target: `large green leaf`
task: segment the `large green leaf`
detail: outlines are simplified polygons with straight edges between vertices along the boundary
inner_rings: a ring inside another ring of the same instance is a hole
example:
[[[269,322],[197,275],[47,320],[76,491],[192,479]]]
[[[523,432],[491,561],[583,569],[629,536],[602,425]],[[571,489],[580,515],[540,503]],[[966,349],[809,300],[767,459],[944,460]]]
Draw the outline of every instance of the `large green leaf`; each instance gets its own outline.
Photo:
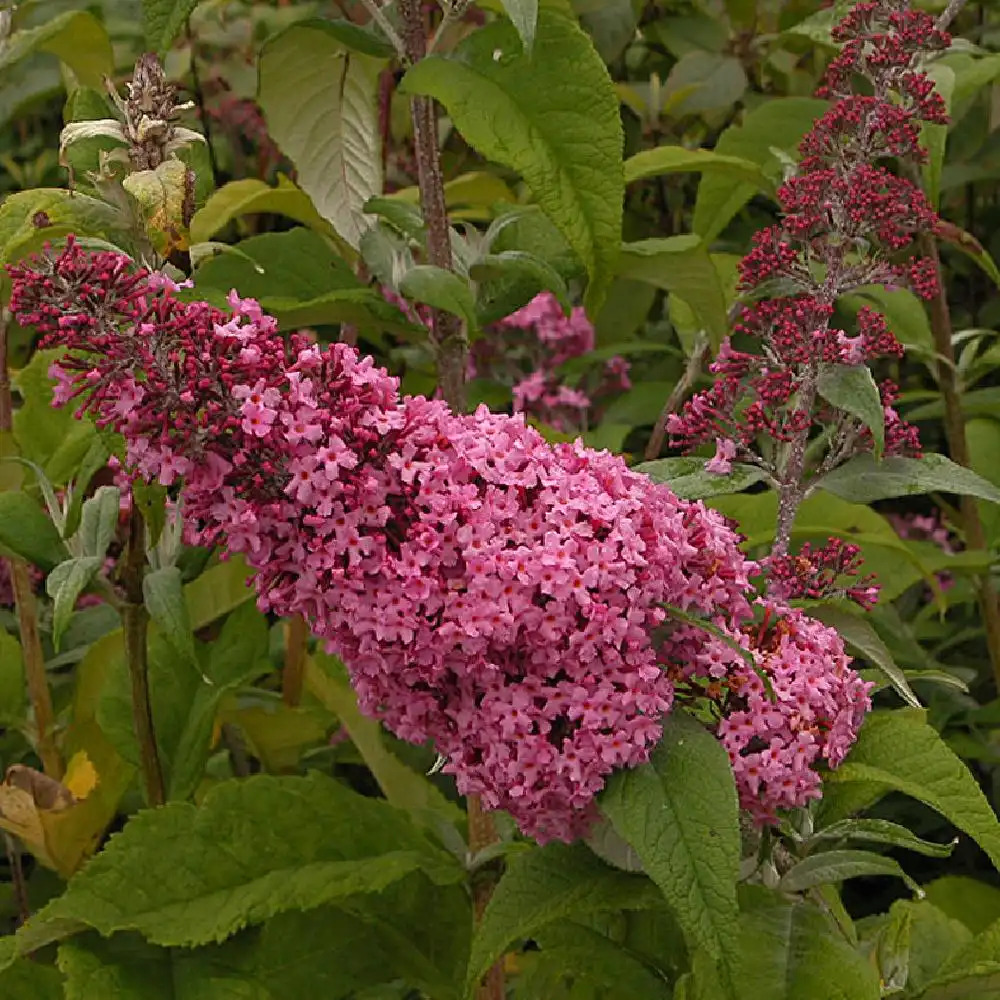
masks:
[[[197,293],[223,308],[230,289],[237,288],[242,295],[257,299],[265,310],[277,318],[282,329],[292,329],[315,324],[353,323],[363,328],[410,330],[413,326],[374,289],[362,284],[343,259],[336,255],[323,237],[312,230],[300,227],[286,232],[262,234],[240,242],[232,253],[224,253],[207,260],[197,268],[194,276]]]
[[[631,997],[643,1000],[669,1000],[673,994],[665,977],[645,963],[628,947],[581,923],[565,920],[533,933],[533,939],[541,950],[520,956],[523,972],[518,976],[518,995],[541,999],[569,996],[604,997]]]
[[[483,155],[521,173],[536,199],[580,257],[591,278],[586,301],[591,314],[597,311],[611,280],[619,246],[622,211],[622,134],[617,100],[608,73],[588,37],[568,14],[550,7],[540,7],[533,57],[525,56],[514,26],[498,21],[469,35],[451,58],[433,57],[421,61],[407,73],[402,85],[407,92],[431,96],[444,105],[462,136]]]
[[[1000,888],[979,880],[962,876],[943,876],[924,886],[927,900],[950,917],[961,922],[974,933],[980,933],[995,921],[1000,920]]]
[[[381,890],[414,871],[422,871],[441,885],[462,880],[462,866],[415,827],[405,814],[383,802],[362,797],[316,771],[306,778],[257,776],[216,786],[198,807],[179,802],[137,814],[70,883],[64,893],[37,913],[18,933],[18,948],[26,952],[90,927],[104,935],[134,929],[156,945],[188,947],[220,941],[244,927],[291,910],[309,910],[331,902]]]
[[[1000,865],[1000,824],[973,776],[962,762],[941,739],[935,730],[924,722],[921,713],[911,708],[897,711],[872,713],[865,721],[857,742],[842,765],[825,778],[831,783],[856,782],[886,789],[894,789],[918,799],[939,812],[976,841],[991,858],[995,865]]]
[[[473,941],[466,984],[467,991],[471,991],[494,962],[513,944],[530,937],[540,928],[564,918],[580,918],[590,914],[627,909],[645,909],[662,905],[659,893],[645,877],[624,872],[608,866],[582,845],[552,844],[514,858],[499,882],[486,909]]]
[[[852,502],[868,503],[883,499],[922,494],[936,491],[969,495],[1000,504],[1000,489],[970,470],[939,454],[926,454],[919,458],[891,457],[878,463],[871,454],[861,454],[820,479],[819,485],[825,490]]]
[[[636,850],[649,876],[657,883],[690,943],[704,948],[725,969],[731,956],[738,915],[735,887],[741,855],[737,797],[729,758],[717,740],[697,722],[675,710],[665,722],[663,739],[647,765],[619,772],[610,779],[599,804],[619,834]]]
[[[622,276],[647,282],[674,294],[689,304],[708,336],[713,349],[717,349],[729,331],[729,327],[725,294],[717,271],[701,238],[692,234],[665,238],[655,238],[623,244],[617,270]]]
[[[23,492],[0,492],[0,554],[22,558],[47,571],[65,560],[69,554],[56,528],[40,506]]]
[[[700,148],[690,149],[674,144],[641,151],[626,160],[624,164],[625,183],[665,174],[688,173],[718,174],[730,180],[746,182],[754,185],[761,190],[769,190],[770,183],[756,162],[738,157],[721,155],[714,151]]]
[[[73,233],[79,236],[111,238],[124,232],[125,221],[117,209],[93,197],[63,189],[36,188],[7,195],[0,207],[0,263],[14,263],[33,253],[41,251],[46,242],[56,243],[60,237]]]
[[[748,112],[740,124],[731,126],[722,133],[715,148],[716,154],[741,158],[759,164],[768,176],[780,176],[780,162],[773,150],[793,152],[804,134],[828,107],[826,102],[809,98],[788,97],[772,99]],[[721,173],[706,173],[700,183],[694,210],[693,229],[710,244],[722,231],[735,214],[758,191],[755,184],[743,182],[733,183],[733,178]]]
[[[267,657],[268,641],[267,621],[251,602],[240,606],[227,618],[217,639],[211,643],[200,684],[196,688],[171,753],[167,794],[168,800],[184,800],[194,793],[203,776],[206,763],[211,751],[212,735],[219,704],[225,695],[269,671],[272,667]]]
[[[55,55],[71,69],[83,85],[98,89],[103,87],[103,78],[114,71],[114,59],[108,35],[100,21],[88,10],[71,10],[60,14],[38,27],[14,32],[5,42],[0,52],[0,70],[5,70],[39,50]]]
[[[274,188],[258,178],[247,178],[229,182],[214,192],[192,218],[190,226],[191,242],[198,243],[209,240],[234,219],[250,214],[268,213],[282,215],[315,229],[326,230],[328,225],[304,191],[280,173]]]
[[[839,606],[829,604],[811,608],[808,613],[836,629],[850,649],[864,657],[884,673],[902,699],[913,708],[921,708],[920,703],[908,682],[905,673],[896,663],[890,651],[868,620],[862,616]]]
[[[880,459],[885,445],[885,414],[878,388],[868,367],[862,364],[854,365],[826,364],[821,367],[817,388],[821,397],[839,409],[859,419],[871,432],[875,445],[875,456]]]
[[[1000,920],[991,925],[946,959],[931,982],[918,994],[919,1000],[973,1000],[978,997],[984,1000],[995,1000],[1000,991]]]
[[[354,1000],[364,988],[400,980],[441,1000],[457,1000],[461,971],[456,960],[466,950],[471,917],[465,892],[459,886],[435,887],[425,880],[411,878],[391,887],[378,898],[364,897],[349,910],[328,906],[308,912],[287,912],[243,932],[223,944],[192,949],[165,949],[150,945],[134,934],[117,934],[105,940],[92,933],[62,943],[59,949],[59,964],[66,976],[66,1000],[220,1000],[290,1000],[294,998],[321,997],[325,1000]]]
[[[9,967],[0,972],[0,995],[5,1000],[63,1000],[63,977],[54,967],[22,958]]]
[[[345,46],[342,33],[321,20],[296,24],[268,40],[261,53],[259,64],[259,101],[267,119],[271,135],[296,166],[298,184],[312,200],[319,214],[330,222],[344,240],[356,249],[369,222],[363,217],[363,204],[383,189],[377,101],[378,77],[385,60]]]
[[[802,902],[789,903],[774,896],[773,901],[753,908],[742,915],[741,956],[736,995],[743,1000],[879,1000],[880,989],[876,967],[850,946],[830,917],[810,903]]]

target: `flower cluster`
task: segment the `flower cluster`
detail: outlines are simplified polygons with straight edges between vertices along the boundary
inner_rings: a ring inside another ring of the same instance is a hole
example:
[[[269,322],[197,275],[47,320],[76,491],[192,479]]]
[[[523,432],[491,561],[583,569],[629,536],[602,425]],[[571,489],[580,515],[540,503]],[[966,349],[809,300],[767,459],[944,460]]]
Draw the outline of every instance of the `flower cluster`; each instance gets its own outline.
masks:
[[[514,366],[510,376],[513,382],[512,392],[515,412],[524,412],[562,431],[586,431],[590,411],[597,401],[630,387],[628,361],[618,356],[606,360],[600,375],[600,380],[588,388],[583,385],[571,386],[564,382],[559,366],[570,359],[584,356],[594,349],[595,331],[582,308],[575,306],[567,317],[556,298],[551,292],[542,292],[526,305],[497,324],[493,335],[475,345],[473,364],[477,374],[487,370],[493,375],[501,365]],[[531,369],[524,375],[525,364]]]
[[[777,191],[783,219],[755,235],[752,248],[740,265],[741,289],[757,300],[743,306],[734,333],[762,344],[760,352],[737,351],[727,340],[711,369],[717,380],[710,389],[694,396],[668,424],[674,446],[690,448],[714,439],[722,442],[719,462],[739,458],[765,465],[780,481],[783,471],[770,443],[802,442],[814,430],[832,431],[826,469],[873,445],[870,433],[853,416],[817,402],[819,376],[825,365],[863,365],[881,356],[898,356],[902,351],[880,314],[868,308],[859,311],[855,336],[833,326],[835,302],[843,295],[864,285],[908,286],[925,299],[937,294],[936,274],[932,262],[906,255],[917,234],[935,230],[940,221],[916,185],[880,165],[887,157],[917,165],[927,158],[918,141],[920,122],[945,123],[944,105],[927,74],[916,68],[924,53],[948,47],[949,37],[935,27],[933,17],[898,0],[860,3],[834,30],[843,50],[830,64],[820,95],[839,99],[802,140],[800,167]],[[880,386],[886,421],[886,454],[918,454],[918,435],[892,408],[896,388],[888,381]],[[870,81],[873,96],[857,96],[851,87],[856,74]],[[766,298],[770,286],[783,289],[777,298]]]
[[[832,536],[823,546],[814,548],[810,542],[805,542],[797,554],[773,557],[767,561],[770,580],[769,594],[783,602],[798,598],[817,600],[823,598],[844,597],[854,601],[867,611],[877,603],[879,590],[872,575],[861,576],[862,563],[859,547]]]
[[[734,630],[751,615],[749,575],[757,568],[739,552],[738,539],[720,516],[627,469],[621,459],[576,445],[550,446],[518,416],[452,414],[442,402],[398,395],[397,381],[342,343],[323,350],[294,335],[287,344],[254,301],[231,298],[232,313],[176,299],[167,281],[134,271],[115,253],[86,253],[71,241],[61,255],[13,270],[12,311],[71,351],[54,369],[59,402],[76,398],[99,422],[124,434],[130,466],[168,486],[180,479],[191,541],[223,544],[253,567],[261,608],[304,616],[348,666],[362,706],[407,741],[433,740],[464,793],[479,793],[488,808],[507,808],[525,831],[541,839],[579,836],[590,820],[589,805],[610,771],[644,761],[660,736],[660,719],[674,701],[668,668],[694,662],[712,637],[704,631],[682,629],[655,643],[651,634],[666,621],[665,603]]]
[[[730,634],[744,652],[715,638],[684,668],[671,670],[678,701],[710,699],[716,719],[716,732],[733,765],[741,806],[760,824],[776,823],[778,811],[801,806],[821,796],[820,761],[835,769],[855,741],[859,727],[871,705],[869,695],[872,686],[851,669],[838,632],[796,610],[768,601],[760,603],[763,620]]]

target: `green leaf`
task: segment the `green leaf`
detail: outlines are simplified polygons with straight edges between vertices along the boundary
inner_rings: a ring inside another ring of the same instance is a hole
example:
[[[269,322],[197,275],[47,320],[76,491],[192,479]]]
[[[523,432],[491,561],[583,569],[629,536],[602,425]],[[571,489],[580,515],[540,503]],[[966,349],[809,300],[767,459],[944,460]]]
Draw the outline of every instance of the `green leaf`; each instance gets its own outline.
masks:
[[[665,977],[648,965],[624,943],[619,943],[582,923],[564,920],[531,935],[541,951],[519,955],[518,996],[525,995],[535,998],[562,997],[569,982],[570,996],[632,997],[644,1000],[670,1000],[673,994]]]
[[[76,419],[73,414],[74,406],[53,407],[53,382],[48,373],[50,366],[63,352],[56,350],[35,351],[30,362],[11,380],[22,400],[22,405],[15,410],[13,418],[14,435],[21,457],[41,467],[50,481],[57,485],[65,485],[76,473],[78,468],[93,446],[96,433],[91,421]]]
[[[385,60],[345,47],[339,31],[320,21],[308,21],[293,25],[267,40],[260,54],[258,98],[275,141],[296,166],[298,184],[311,199],[320,215],[331,223],[343,239],[356,249],[368,224],[362,215],[365,202],[382,191],[382,173],[377,102],[378,77]]]
[[[466,992],[469,996],[482,976],[510,946],[532,936],[539,929],[563,918],[630,909],[647,909],[660,905],[660,895],[646,877],[623,872],[606,865],[582,845],[551,844],[518,856],[510,864],[495,889],[473,940],[466,982]]]
[[[389,802],[396,807],[407,810],[416,821],[423,823],[428,816],[442,818],[451,824],[462,820],[462,811],[442,794],[427,778],[411,769],[386,747],[379,723],[361,714],[356,697],[340,661],[329,655],[317,653],[306,666],[306,682],[309,689],[326,707],[336,714]]]
[[[817,853],[799,862],[783,875],[777,886],[779,891],[793,893],[855,877],[878,875],[899,877],[915,892],[920,892],[919,888],[894,859],[872,852],[842,849]]]
[[[609,780],[599,804],[619,834],[636,850],[648,874],[658,885],[690,944],[703,947],[725,969],[731,956],[738,915],[735,890],[740,856],[740,840],[736,791],[728,756],[715,738],[697,722],[675,710],[665,721],[663,739],[647,765],[617,772]]]
[[[238,782],[227,782],[212,788],[199,807],[179,802],[138,813],[71,882],[62,894],[37,913],[20,931],[16,943],[25,953],[89,927],[106,936],[119,931],[136,930],[153,943],[171,947],[191,947],[223,940],[243,927],[291,910],[309,910],[334,901],[379,891],[417,870],[442,885],[463,879],[462,867],[414,826],[405,814],[385,803],[361,796],[315,771],[306,778],[257,775]]]
[[[486,255],[470,268],[470,277],[477,281],[488,279],[521,278],[533,282],[540,291],[551,291],[565,310],[569,310],[571,303],[567,287],[563,278],[551,265],[536,255],[521,250],[508,250]]]
[[[598,309],[611,280],[620,242],[623,184],[621,161],[622,135],[617,98],[604,65],[587,36],[566,13],[543,5],[539,11],[534,59],[524,54],[513,25],[498,21],[472,33],[450,58],[431,56],[409,70],[402,83],[404,91],[433,97],[445,106],[461,135],[483,156],[520,173],[539,204],[579,256],[591,277],[586,302],[592,315]]]
[[[387,222],[400,233],[420,243],[426,240],[426,229],[419,204],[414,204],[397,196],[389,197],[378,196],[369,199],[364,206],[365,213],[376,215]]]
[[[268,646],[268,629],[266,620],[253,603],[244,603],[228,616],[217,639],[211,643],[204,673],[192,699],[170,759],[167,799],[171,801],[184,800],[193,795],[202,779],[211,748],[213,730],[220,702],[224,696],[270,670],[271,666],[266,654]]]
[[[253,598],[256,592],[246,584],[250,571],[241,557],[237,557],[213,566],[185,586],[185,597],[192,630],[197,631]]]
[[[684,54],[672,67],[662,89],[664,101],[663,110],[672,116],[703,114],[730,107],[742,98],[748,83],[746,72],[740,60],[731,54],[695,50]]]
[[[402,294],[409,298],[461,317],[473,328],[476,324],[475,303],[468,283],[455,273],[432,265],[416,265],[408,270],[402,277],[399,283],[399,289]]]
[[[667,484],[678,497],[690,500],[704,499],[710,497],[741,492],[750,486],[767,478],[764,471],[755,466],[735,463],[732,472],[725,475],[706,472],[704,468],[706,460],[692,457],[676,457],[645,462],[632,466],[633,470],[647,475],[653,482]]]
[[[0,53],[0,70],[6,70],[35,52],[41,51],[53,54],[69,67],[84,86],[101,89],[105,76],[114,73],[113,53],[107,33],[99,20],[87,10],[72,10],[55,16],[38,27],[14,32],[5,42]]]
[[[306,194],[283,174],[279,174],[274,188],[258,178],[248,178],[232,181],[217,189],[194,215],[190,224],[191,242],[198,243],[208,241],[235,219],[245,215],[267,213],[285,216],[321,232],[327,230],[327,224]]]
[[[197,664],[194,639],[184,596],[181,571],[175,565],[148,573],[143,579],[143,595],[145,604],[151,618],[172,648],[190,664]]]
[[[861,454],[824,476],[818,483],[823,489],[851,502],[867,503],[890,498],[915,495],[938,491],[972,496],[1000,504],[1000,489],[968,469],[939,454],[926,454],[921,458],[892,457],[878,462],[869,454]]]
[[[875,445],[875,455],[880,459],[885,447],[885,414],[878,388],[867,365],[821,365],[817,389],[820,395],[835,407],[857,418],[871,431]]]
[[[976,934],[984,930],[993,922],[1000,919],[1000,888],[976,879],[958,876],[943,876],[924,886],[927,901],[952,918],[959,921]]]
[[[885,316],[889,328],[896,338],[909,349],[919,349],[933,352],[933,337],[923,302],[908,289],[898,288],[891,290],[878,286],[868,286],[853,295],[845,296],[838,301],[838,307],[842,307],[854,317],[862,306],[873,307]]]
[[[525,54],[530,57],[532,53],[538,18],[538,0],[501,0],[505,12],[517,31],[522,43]]]
[[[591,37],[598,52],[606,64],[610,64],[620,57],[631,41],[635,38],[638,19],[638,12],[630,0],[571,0],[570,4],[583,27]]]
[[[335,254],[326,240],[313,230],[299,227],[286,232],[262,234],[240,242],[236,247],[239,253],[227,253],[205,260],[194,273],[196,293],[224,309],[229,291],[237,287],[242,295],[257,299],[265,310],[277,319],[282,330],[321,324],[352,323],[364,329],[373,328],[409,332],[415,328],[379,292],[362,284],[344,260]]]
[[[89,435],[89,445],[74,475],[72,497],[66,516],[64,528],[67,537],[72,537],[79,529],[83,506],[87,496],[87,491],[91,481],[98,471],[104,468],[111,453],[108,443],[98,434]]]
[[[770,183],[758,163],[740,157],[721,155],[714,151],[700,148],[692,149],[674,145],[665,145],[642,151],[627,159],[624,164],[625,183],[665,174],[688,173],[718,174],[731,182],[736,180],[754,185],[761,191],[770,190]]]
[[[939,207],[941,190],[941,178],[944,162],[949,128],[948,124],[924,123],[920,133],[920,142],[927,153],[927,160],[921,169],[924,189],[930,203],[935,210]],[[955,89],[956,75],[953,69],[941,62],[937,62],[928,67],[927,72],[936,92],[944,102],[946,114],[951,115],[953,94]]]
[[[76,601],[100,570],[104,562],[103,556],[85,556],[64,561],[52,569],[46,580],[46,591],[53,600],[52,638],[54,646],[58,651],[62,635],[68,625],[75,607]]]
[[[0,493],[0,553],[21,558],[48,572],[68,558],[69,553],[56,528],[39,505],[24,493],[10,491]]]
[[[144,32],[147,48],[162,56],[167,52],[183,28],[188,17],[198,4],[198,0],[142,0]]]
[[[921,713],[907,709],[889,712],[876,712],[868,716],[862,728],[857,742],[842,765],[825,777],[828,783],[860,782],[900,791],[923,802],[940,813],[975,840],[991,858],[995,865],[1000,865],[1000,824],[974,778],[963,763],[948,747],[933,728],[922,721]]]
[[[919,1000],[971,1000],[978,997],[984,1000],[994,1000],[1000,990],[1000,920],[992,924],[945,960],[934,978],[919,995]]]
[[[779,901],[771,896],[774,901],[744,913],[741,918],[741,959],[737,981],[738,1000],[880,1000],[880,986],[876,967],[851,947],[831,918],[810,903]]]
[[[121,235],[125,228],[125,221],[119,211],[96,198],[64,189],[36,188],[7,195],[0,207],[0,262],[14,263],[33,253],[41,251],[46,242],[56,244],[59,238],[72,233],[82,236],[102,236]],[[47,224],[39,226],[38,222],[44,218]]]
[[[827,102],[809,98],[788,97],[769,100],[746,114],[741,124],[731,126],[722,133],[715,148],[716,154],[737,157],[758,163],[768,176],[780,177],[781,164],[772,150],[777,149],[790,153],[795,151],[802,137],[829,107]],[[734,184],[732,178],[719,174],[705,174],[700,183],[694,210],[693,229],[709,243],[713,242],[739,210],[758,190],[755,184],[741,182]]]
[[[0,995],[5,1000],[63,1000],[63,977],[57,969],[41,962],[20,959],[0,972]]]
[[[24,665],[21,646],[19,640],[5,630],[0,629],[0,723],[8,725],[21,723],[26,698]]]
[[[910,706],[919,709],[921,704],[909,684],[904,672],[896,663],[890,651],[866,618],[834,605],[828,604],[809,608],[809,614],[837,630],[849,648],[866,659],[883,672],[902,699]]]
[[[81,507],[80,541],[84,555],[104,558],[116,532],[120,511],[120,490],[115,486],[101,486]]]
[[[258,928],[248,929],[221,945],[182,950],[157,948],[133,934],[118,934],[107,940],[90,933],[60,944],[58,961],[66,976],[66,1000],[220,1000],[288,1000],[293,997],[354,998],[375,1000],[383,994],[369,993],[366,988],[400,979],[440,1000],[456,1000],[455,971],[447,962],[449,949],[441,947],[426,949],[420,935],[420,919],[434,931],[451,936],[456,915],[472,923],[458,886],[447,895],[427,884],[406,895],[387,890],[385,902],[363,898],[368,907],[359,914],[329,906],[317,910],[281,914]],[[434,921],[425,921],[427,912],[434,913]]]
[[[694,233],[666,238],[655,238],[623,244],[617,272],[626,277],[643,281],[673,293],[689,304],[709,337],[713,350],[717,349],[729,331],[728,313],[725,295],[718,273],[701,238]]]
[[[848,818],[832,824],[817,832],[812,839],[817,840],[838,840],[847,839],[886,844],[896,847],[904,848],[926,856],[942,858],[951,856],[955,843],[941,844],[928,841],[918,837],[905,827],[887,820],[868,818]]]

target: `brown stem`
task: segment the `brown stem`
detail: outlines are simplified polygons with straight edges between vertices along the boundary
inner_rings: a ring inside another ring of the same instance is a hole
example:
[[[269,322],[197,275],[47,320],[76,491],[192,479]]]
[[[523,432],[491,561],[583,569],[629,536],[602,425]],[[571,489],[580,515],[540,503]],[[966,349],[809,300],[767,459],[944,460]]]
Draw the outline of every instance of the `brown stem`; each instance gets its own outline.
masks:
[[[165,789],[162,769],[156,742],[148,675],[147,641],[148,615],[144,604],[142,583],[145,569],[145,526],[140,510],[133,504],[129,518],[129,534],[121,578],[125,596],[122,615],[126,659],[131,683],[131,698],[134,729],[139,748],[141,772],[148,806],[159,806],[165,802]]]
[[[411,108],[422,213],[427,230],[428,256],[431,264],[450,270],[452,266],[450,235],[437,135],[437,111],[432,99],[414,96],[411,100]],[[434,310],[432,340],[437,358],[439,386],[446,401],[457,414],[464,410],[466,401],[465,385],[468,345],[465,327],[458,318],[446,312]],[[403,23],[403,39],[409,61],[416,64],[427,53],[427,27],[421,0],[399,0]],[[480,797],[472,795],[467,798],[467,810],[470,853],[474,856],[498,839],[492,819],[483,809]],[[477,1000],[504,1000],[505,990],[503,964],[498,962],[491,969],[477,990]],[[479,876],[472,885],[475,918],[478,923],[491,897],[493,881]]]
[[[655,426],[645,452],[645,460],[654,460],[660,456],[666,436],[666,428],[669,416],[677,410],[702,370],[709,353],[709,341],[706,334],[700,333],[683,374],[670,393]]]
[[[24,925],[31,915],[23,866],[20,847],[15,837],[5,831],[4,836],[7,857],[10,868],[13,894],[18,913],[18,926]]]
[[[428,258],[431,264],[448,270],[452,269],[451,239],[444,190],[437,131],[437,114],[435,102],[429,98],[418,96],[411,98],[411,111],[422,213],[427,230]],[[433,310],[431,337],[438,368],[438,380],[442,395],[455,412],[465,410],[466,397],[465,382],[468,346],[467,333],[460,318],[442,310]],[[415,63],[424,57],[427,49],[425,20],[420,0],[401,0],[400,5],[404,21],[404,42],[410,62]]]
[[[297,615],[287,621],[285,628],[285,653],[282,677],[282,694],[284,703],[292,708],[298,706],[302,696],[307,645],[309,630],[305,620]]]
[[[938,292],[930,303],[930,319],[936,352],[940,358],[937,364],[937,379],[944,403],[944,429],[951,459],[960,465],[968,467],[971,463],[961,405],[961,388],[957,379],[952,338],[952,322],[943,283],[941,263],[935,238],[929,234],[922,234],[919,240],[921,254],[934,262],[938,277]],[[1000,690],[1000,607],[996,588],[987,570],[978,578],[978,598],[986,632],[987,646],[996,684]],[[971,549],[985,552],[988,547],[976,499],[962,495],[960,505],[962,525],[967,546]]]
[[[27,686],[33,713],[36,735],[36,746],[45,774],[57,780],[63,776],[62,763],[54,739],[54,711],[45,666],[45,661],[38,624],[37,603],[32,587],[28,564],[21,559],[10,558],[9,565]],[[7,358],[7,315],[0,315],[0,433],[11,434],[13,426],[13,404]]]

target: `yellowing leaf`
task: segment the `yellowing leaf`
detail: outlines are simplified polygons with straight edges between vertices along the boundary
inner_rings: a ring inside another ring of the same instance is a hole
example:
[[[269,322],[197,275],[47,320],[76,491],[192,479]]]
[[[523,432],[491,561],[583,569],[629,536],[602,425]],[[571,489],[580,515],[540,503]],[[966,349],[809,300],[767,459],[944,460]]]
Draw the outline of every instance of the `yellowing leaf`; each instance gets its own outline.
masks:
[[[50,867],[61,870],[52,847],[53,836],[59,828],[62,817],[69,812],[96,787],[98,779],[96,771],[84,752],[78,752],[71,761],[67,770],[67,784],[61,783],[32,768],[20,764],[9,767],[0,789],[0,827],[19,837],[38,860]]]
[[[146,221],[149,235],[158,252],[165,255],[175,249],[186,249],[189,241],[187,227],[190,218],[193,196],[193,174],[181,160],[171,159],[163,162],[154,170],[137,171],[127,176],[122,185],[138,203]]]

